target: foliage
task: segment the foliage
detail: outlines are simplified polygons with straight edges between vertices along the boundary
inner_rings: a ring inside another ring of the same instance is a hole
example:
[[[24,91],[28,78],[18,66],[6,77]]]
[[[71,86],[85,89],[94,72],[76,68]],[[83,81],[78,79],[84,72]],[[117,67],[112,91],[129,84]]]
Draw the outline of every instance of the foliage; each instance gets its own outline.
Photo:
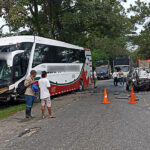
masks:
[[[92,55],[93,61],[92,59],[93,63],[93,66],[96,66],[98,61],[101,60],[107,61],[109,59],[106,53],[103,52],[97,49],[95,49],[92,51]]]
[[[132,40],[133,44],[138,46],[138,49],[133,53],[132,57],[135,58],[147,59],[150,58],[150,22],[148,18],[150,17],[150,3],[148,4],[144,2],[142,2],[139,0],[137,0],[135,6],[131,6],[131,8],[127,11],[134,12],[135,15],[133,16],[131,16],[131,21],[134,25],[135,27],[138,23],[138,25],[143,25],[145,22],[146,20],[146,24],[142,27],[144,27],[144,29],[140,34],[133,37]]]
[[[56,0],[19,0],[17,1],[13,0],[11,1],[7,0],[0,2],[1,17],[2,16],[5,18],[11,32],[16,32],[19,34],[36,34],[40,36],[46,37],[59,40],[89,48],[92,50],[96,50],[97,56],[98,54],[100,59],[103,55],[110,59],[113,59],[117,56],[128,55],[126,44],[127,40],[128,39],[124,36],[129,33],[133,27],[129,19],[126,15],[124,9],[121,4],[121,0],[83,0]],[[24,28],[26,31],[20,31],[20,28]],[[95,54],[93,60],[97,59]]]

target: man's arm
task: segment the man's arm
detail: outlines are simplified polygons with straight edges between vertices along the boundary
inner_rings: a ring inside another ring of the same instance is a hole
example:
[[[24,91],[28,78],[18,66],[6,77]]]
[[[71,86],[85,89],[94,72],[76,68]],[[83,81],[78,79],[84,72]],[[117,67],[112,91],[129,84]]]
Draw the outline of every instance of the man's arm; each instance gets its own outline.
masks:
[[[34,82],[35,84],[35,81],[31,81],[28,79],[26,79],[24,85],[27,87],[33,84]]]

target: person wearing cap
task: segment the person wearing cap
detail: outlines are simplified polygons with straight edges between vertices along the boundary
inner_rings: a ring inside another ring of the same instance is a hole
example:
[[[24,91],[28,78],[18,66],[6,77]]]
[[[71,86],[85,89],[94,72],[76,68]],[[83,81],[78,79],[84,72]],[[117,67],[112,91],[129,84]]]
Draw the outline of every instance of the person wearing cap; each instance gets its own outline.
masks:
[[[30,76],[25,79],[24,85],[27,87],[25,93],[26,108],[26,114],[25,112],[26,116],[25,117],[29,119],[33,118],[32,117],[31,115],[31,111],[34,101],[35,97],[35,93],[32,89],[31,86],[34,82],[35,84],[34,78],[35,78],[37,73],[35,72],[37,71],[33,70],[30,72]]]
[[[50,84],[49,80],[47,78],[47,72],[45,71],[43,71],[41,75],[42,78],[39,80],[40,96],[41,102],[42,119],[46,118],[45,117],[45,107],[46,105],[48,110],[49,116],[50,118],[54,118],[52,114],[51,105],[50,90],[51,85]]]

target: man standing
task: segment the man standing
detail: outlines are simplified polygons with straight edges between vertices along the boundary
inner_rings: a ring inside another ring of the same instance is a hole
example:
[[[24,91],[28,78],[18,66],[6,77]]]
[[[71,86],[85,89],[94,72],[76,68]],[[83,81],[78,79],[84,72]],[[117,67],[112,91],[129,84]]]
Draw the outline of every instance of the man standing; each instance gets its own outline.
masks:
[[[25,86],[27,87],[25,93],[26,108],[26,118],[31,119],[32,118],[31,114],[31,110],[34,102],[35,94],[31,87],[32,84],[35,83],[34,79],[36,76],[36,72],[37,71],[33,70],[30,72],[30,76],[26,78],[25,82],[24,83]]]
[[[93,76],[94,88],[98,88],[96,86],[97,75],[96,68],[93,68]]]
[[[118,74],[117,69],[115,69],[113,75],[112,75],[114,79],[114,86],[118,86]]]
[[[124,87],[124,75],[122,69],[120,69],[119,73],[120,81],[120,85],[123,85]]]
[[[39,80],[40,94],[41,103],[42,117],[44,120],[45,116],[45,105],[47,105],[47,107],[49,115],[50,118],[54,118],[52,114],[51,107],[50,90],[49,92],[50,85],[51,87],[49,80],[47,78],[47,72],[45,71],[43,71],[41,76],[43,77]]]

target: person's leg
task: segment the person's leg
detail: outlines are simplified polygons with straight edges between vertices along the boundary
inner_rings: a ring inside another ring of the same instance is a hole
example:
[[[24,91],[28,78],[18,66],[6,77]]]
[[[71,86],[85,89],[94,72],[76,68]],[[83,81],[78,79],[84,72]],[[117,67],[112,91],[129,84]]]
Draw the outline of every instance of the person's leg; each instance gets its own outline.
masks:
[[[122,76],[122,85],[124,85],[124,78]]]
[[[32,119],[31,111],[34,103],[35,97],[33,96],[31,96],[31,105],[29,113],[29,114]]]
[[[121,86],[122,82],[122,81],[120,77],[118,80]]]
[[[31,107],[30,102],[30,96],[29,95],[25,95],[26,109],[26,113],[25,117],[28,118],[30,118],[30,111]]]
[[[47,107],[49,115],[52,119],[52,116],[53,118],[52,113],[51,107]]]
[[[51,107],[51,101],[50,97],[46,99],[46,102],[49,115],[50,118],[53,118]]]
[[[45,100],[43,100],[45,99],[41,100],[41,105],[42,117],[44,120],[45,116]]]
[[[42,116],[43,120],[45,117],[45,106],[41,106]]]
[[[32,108],[35,100],[35,97],[33,96],[32,95],[32,101],[31,106]]]
[[[124,76],[122,80],[123,80],[123,86],[124,84]]]
[[[95,78],[93,78],[94,86],[95,89]]]
[[[117,78],[115,76],[114,81],[114,85],[117,86]]]
[[[119,78],[119,82],[121,86],[122,84],[122,78]]]
[[[118,86],[118,78],[116,78],[116,86]]]
[[[95,80],[95,86],[94,86],[96,89],[96,77]]]

